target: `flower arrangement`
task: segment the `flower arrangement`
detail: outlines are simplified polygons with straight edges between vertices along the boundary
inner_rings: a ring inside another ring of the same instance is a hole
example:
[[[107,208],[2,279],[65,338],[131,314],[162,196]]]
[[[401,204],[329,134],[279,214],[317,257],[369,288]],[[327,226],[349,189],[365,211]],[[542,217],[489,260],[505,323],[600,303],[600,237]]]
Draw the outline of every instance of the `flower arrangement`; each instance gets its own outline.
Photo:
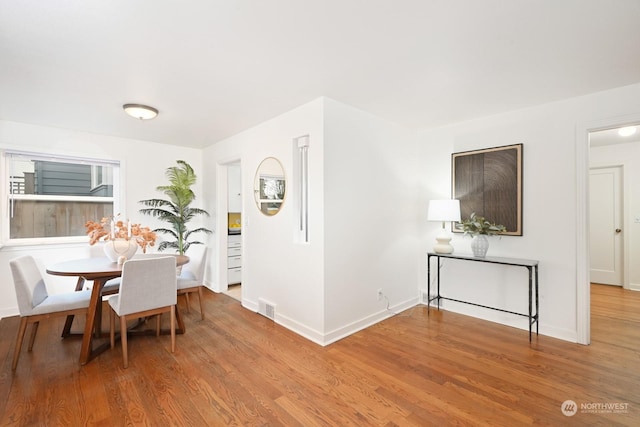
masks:
[[[493,235],[507,231],[505,225],[498,225],[489,221],[485,218],[481,216],[477,216],[475,212],[473,212],[468,219],[461,221],[463,231],[465,235],[470,235],[474,236],[479,235]]]
[[[139,224],[133,224],[129,221],[125,222],[118,219],[118,216],[104,217],[99,222],[89,221],[85,222],[86,233],[89,237],[89,244],[93,245],[101,240],[107,241],[116,239],[133,240],[138,244],[145,254],[147,247],[154,246],[156,239],[156,233],[148,227],[144,227]]]

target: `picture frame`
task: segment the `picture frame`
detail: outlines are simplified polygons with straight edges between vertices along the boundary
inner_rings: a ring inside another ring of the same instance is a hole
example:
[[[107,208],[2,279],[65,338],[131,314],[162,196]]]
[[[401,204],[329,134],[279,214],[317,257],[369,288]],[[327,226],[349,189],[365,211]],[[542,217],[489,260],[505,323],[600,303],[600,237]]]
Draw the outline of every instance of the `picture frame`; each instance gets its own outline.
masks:
[[[523,196],[522,174],[523,152],[523,143],[455,153],[452,154],[452,198],[460,200],[461,219],[467,219],[474,212],[479,216],[485,217],[489,222],[505,226],[507,231],[499,234],[504,235],[523,236],[522,216]],[[451,229],[455,232],[462,232],[462,224],[456,221]]]

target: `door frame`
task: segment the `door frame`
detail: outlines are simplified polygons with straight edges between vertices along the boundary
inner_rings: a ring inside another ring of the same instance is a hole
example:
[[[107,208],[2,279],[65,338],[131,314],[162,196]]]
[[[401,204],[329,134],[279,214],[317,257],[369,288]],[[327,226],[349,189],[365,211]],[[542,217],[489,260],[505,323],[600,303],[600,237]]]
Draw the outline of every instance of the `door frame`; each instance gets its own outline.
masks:
[[[576,259],[576,338],[578,343],[586,345],[590,344],[590,270],[589,237],[589,189],[588,185],[589,179],[589,153],[590,147],[588,135],[592,132],[625,126],[640,123],[640,113],[579,123],[576,127]]]

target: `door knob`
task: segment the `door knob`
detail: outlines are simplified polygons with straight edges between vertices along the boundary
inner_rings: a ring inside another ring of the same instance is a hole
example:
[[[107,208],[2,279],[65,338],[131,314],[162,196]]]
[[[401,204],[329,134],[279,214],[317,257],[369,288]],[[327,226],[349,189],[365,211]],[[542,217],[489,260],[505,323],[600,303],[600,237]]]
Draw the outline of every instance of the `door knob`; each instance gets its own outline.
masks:
[[[615,229],[616,234],[617,233],[620,233],[622,230],[619,228]]]

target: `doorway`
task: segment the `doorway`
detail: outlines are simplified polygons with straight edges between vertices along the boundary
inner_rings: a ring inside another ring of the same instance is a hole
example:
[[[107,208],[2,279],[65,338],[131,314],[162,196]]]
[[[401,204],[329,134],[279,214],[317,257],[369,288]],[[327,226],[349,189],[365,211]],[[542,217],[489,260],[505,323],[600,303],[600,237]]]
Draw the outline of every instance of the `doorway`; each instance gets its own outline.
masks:
[[[242,270],[243,236],[243,226],[244,220],[243,216],[242,171],[240,159],[228,159],[227,161],[217,164],[217,191],[216,205],[218,214],[216,222],[218,232],[216,238],[216,246],[217,250],[216,261],[217,270],[216,279],[217,283],[216,290],[230,296],[238,301],[242,301],[242,290],[240,286]]]
[[[633,174],[629,175],[639,161],[638,156],[640,140],[640,123],[636,122],[607,128],[588,132],[589,150],[589,174],[588,193],[590,201],[588,206],[589,212],[588,230],[590,237],[590,251],[589,262],[590,282],[621,286],[628,290],[631,286],[630,261],[630,248],[633,243],[633,230],[629,210],[632,205],[632,197],[637,191],[632,188],[635,180]]]
[[[604,166],[589,162],[596,158],[599,149],[604,146],[613,146],[622,147],[623,141],[630,142],[640,142],[640,113],[616,119],[608,119],[590,123],[584,123],[578,126],[576,155],[577,159],[577,211],[576,222],[578,226],[577,241],[577,286],[576,290],[577,328],[577,342],[583,344],[591,344],[591,287],[590,274],[589,237],[590,225],[589,212],[590,208],[589,199],[589,171],[592,166]],[[623,239],[623,253],[622,257],[623,285],[627,286],[629,279],[629,247],[631,238]],[[610,158],[607,166],[618,165],[623,165],[623,183],[634,184],[624,175],[629,173],[629,167],[624,168],[625,163],[632,160],[623,156],[622,160],[614,161]],[[623,128],[635,127],[635,139],[620,140],[621,135],[617,132]],[[623,208],[623,224],[622,231],[629,230],[630,215],[629,211],[625,216]],[[630,189],[623,187],[622,205],[626,207],[624,200],[630,200]],[[618,134],[616,139],[604,138],[608,133],[610,137],[612,133]],[[598,161],[604,161],[604,157]]]
[[[227,262],[227,291],[224,293],[241,302],[242,298],[241,281],[242,283],[242,178],[241,169],[239,161],[227,165]]]
[[[594,167],[590,168],[589,193],[590,213],[589,217],[590,253],[590,275],[592,283],[619,286],[623,286],[623,272],[624,258],[623,241],[624,237],[623,230],[624,219],[623,214],[623,166],[618,165],[609,167]]]

